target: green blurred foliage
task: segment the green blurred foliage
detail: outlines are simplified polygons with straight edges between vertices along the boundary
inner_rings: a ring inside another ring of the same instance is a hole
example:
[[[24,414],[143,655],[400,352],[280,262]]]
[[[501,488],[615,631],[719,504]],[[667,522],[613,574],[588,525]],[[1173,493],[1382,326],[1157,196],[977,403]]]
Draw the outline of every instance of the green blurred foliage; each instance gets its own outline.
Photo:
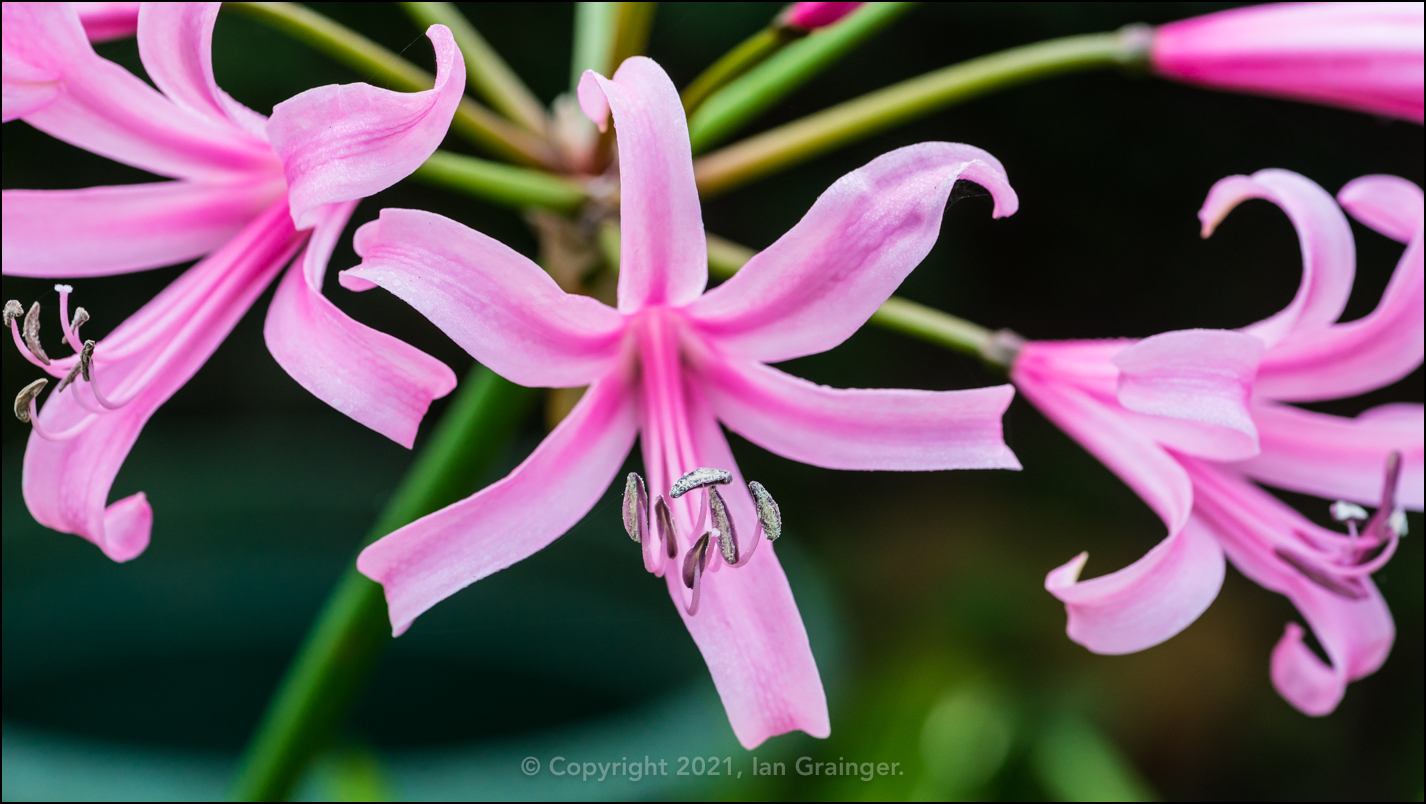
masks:
[[[788,734],[746,753],[734,743],[702,662],[658,580],[648,577],[618,523],[617,488],[552,548],[441,603],[395,643],[348,725],[357,751],[324,759],[302,790],[306,797],[796,798],[1213,799],[1421,798],[1423,764],[1423,542],[1413,534],[1377,578],[1397,620],[1398,641],[1384,669],[1351,687],[1337,713],[1306,719],[1273,692],[1267,658],[1286,621],[1300,619],[1288,602],[1230,571],[1218,601],[1183,634],[1138,655],[1094,656],[1065,639],[1063,608],[1042,589],[1044,572],[1087,548],[1092,576],[1135,560],[1162,536],[1163,526],[1130,490],[1021,400],[1005,422],[1024,472],[839,473],[793,463],[732,437],[741,468],[775,493],[789,525],[780,548],[828,688],[834,734],[826,741]],[[135,562],[115,566],[84,541],[36,527],[19,497],[25,426],[7,417],[3,427],[3,634],[6,797],[190,797],[222,794],[231,764],[301,634],[408,463],[410,454],[316,402],[272,362],[261,340],[265,295],[203,370],[153,418],[118,478],[114,497],[145,489],[157,512],[152,547]],[[1298,170],[1333,191],[1355,176],[1385,171],[1423,182],[1421,127],[1350,112],[1203,90],[1109,72],[1064,77],[977,100],[708,202],[707,229],[757,248],[773,242],[835,178],[889,149],[930,138],[975,143],[1002,159],[1023,203],[1015,217],[992,222],[986,198],[967,198],[948,212],[940,242],[900,291],[911,299],[1035,338],[1141,336],[1183,327],[1237,327],[1273,313],[1291,298],[1301,273],[1297,243],[1286,217],[1263,201],[1244,204],[1204,242],[1194,214],[1214,180],[1271,166]],[[925,4],[758,119],[750,134],[935,67],[1043,38],[1177,19],[1219,7],[1207,4]],[[796,375],[842,387],[969,388],[1004,382],[971,360],[893,334],[866,329],[835,350],[783,365]],[[362,78],[239,15],[222,15],[215,35],[215,68],[222,87],[262,112],[299,90]],[[479,30],[546,103],[568,89],[573,11],[567,4],[460,4]],[[655,20],[649,50],[680,86],[774,15],[778,4],[665,4]],[[2,156],[4,187],[56,188],[155,180],[9,122]],[[603,783],[520,773],[523,756],[613,759],[727,755],[744,772],[752,760],[784,763],[783,776],[674,777]],[[432,209],[533,255],[534,241],[519,214],[406,182],[361,204],[351,231],[388,206]],[[429,351],[463,375],[471,360],[419,315],[382,292],[348,293],[330,276],[326,293],[353,316]],[[75,283],[93,333],[105,334],[183,270],[179,267]],[[331,4],[321,10],[430,69],[429,44],[392,4]],[[1402,247],[1354,224],[1360,262],[1348,319],[1373,308]],[[1421,370],[1392,387],[1314,408],[1349,415],[1381,402],[1423,400]],[[899,763],[898,775],[799,775],[798,761]],[[54,306],[53,282],[4,278],[4,296]],[[492,479],[513,467],[544,433],[533,415]],[[7,346],[2,386],[12,394],[36,373]],[[139,70],[131,40],[101,45],[102,54]],[[1310,516],[1326,521],[1323,500],[1284,494]],[[348,233],[332,259],[332,272],[355,264]]]

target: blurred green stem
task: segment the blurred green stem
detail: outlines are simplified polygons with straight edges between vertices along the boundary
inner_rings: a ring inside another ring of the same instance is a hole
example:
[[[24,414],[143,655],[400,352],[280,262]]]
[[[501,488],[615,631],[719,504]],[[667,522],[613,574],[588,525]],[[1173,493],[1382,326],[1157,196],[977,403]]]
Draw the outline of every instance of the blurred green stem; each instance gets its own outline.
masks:
[[[494,108],[532,132],[543,135],[548,127],[543,105],[505,62],[451,2],[404,2],[400,4],[414,21],[423,28],[435,24],[444,24],[450,29],[465,58],[469,85]]]
[[[576,2],[575,7],[575,29],[571,69],[572,74],[570,87],[572,92],[577,89],[580,79],[586,70],[593,70],[601,74],[609,75],[611,55],[613,51],[619,4],[614,2]]]
[[[517,209],[539,207],[562,212],[573,212],[589,199],[587,192],[575,181],[547,172],[507,165],[438,149],[411,177],[426,183],[454,190]]]
[[[738,45],[701,73],[683,92],[681,97],[686,114],[691,118],[704,101],[713,93],[759,64],[790,42],[805,35],[803,31],[788,26],[774,24],[761,30]]]
[[[871,324],[905,334],[946,348],[975,356],[992,365],[1007,369],[1014,360],[1017,336],[1005,330],[995,331],[929,307],[893,295],[868,319]],[[755,254],[754,250],[709,233],[708,238],[708,267],[711,275],[725,279],[732,276]]]
[[[695,174],[702,196],[723,192],[889,128],[984,94],[1033,80],[1078,70],[1143,64],[1150,40],[1142,26],[1130,26],[1118,32],[1059,38],[980,57],[895,84],[736,143],[695,160]]]
[[[234,800],[280,800],[288,797],[314,756],[329,742],[383,647],[390,641],[390,627],[382,587],[359,573],[353,564],[338,582],[278,687],[242,759],[232,794]],[[367,537],[362,546],[471,493],[482,474],[499,455],[536,396],[534,390],[512,384],[482,367],[476,367],[460,386],[460,390]]]
[[[390,88],[403,91],[425,91],[434,85],[434,76],[363,36],[301,5],[285,2],[235,2],[226,4],[305,43]],[[541,137],[504,119],[467,98],[463,98],[452,121],[451,130],[494,155],[523,164],[554,166],[560,164],[560,158],[553,146]]]
[[[653,2],[618,2],[614,36],[609,68],[610,77],[627,58],[643,54],[646,48],[657,4]]]
[[[908,2],[883,2],[867,4],[843,20],[786,46],[759,65],[750,65],[747,73],[713,94],[688,121],[692,152],[699,153],[726,139],[743,126],[814,77],[869,37],[881,30],[915,5]],[[696,82],[688,88],[691,93],[696,86]]]

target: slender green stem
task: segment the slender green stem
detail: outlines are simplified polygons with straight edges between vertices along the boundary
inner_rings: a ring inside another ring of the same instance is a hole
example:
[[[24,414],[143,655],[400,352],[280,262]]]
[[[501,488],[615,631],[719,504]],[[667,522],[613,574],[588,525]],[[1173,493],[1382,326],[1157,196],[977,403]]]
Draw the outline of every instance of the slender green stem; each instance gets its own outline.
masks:
[[[311,760],[330,740],[375,660],[390,638],[390,626],[381,586],[361,575],[352,565],[338,582],[281,682],[244,755],[232,793],[234,800],[281,800],[288,796]],[[453,402],[366,539],[365,544],[469,494],[485,470],[495,461],[535,397],[534,390],[515,385],[478,366],[466,379]]]
[[[757,32],[724,55],[691,82],[681,96],[686,115],[692,117],[694,113],[709,96],[762,62],[795,39],[805,34],[801,30],[788,26],[775,24]]]
[[[607,76],[611,71],[610,62],[614,47],[618,17],[618,2],[576,2],[575,31],[571,68],[571,91],[575,91],[585,70],[592,70]]]
[[[287,2],[235,2],[227,4],[315,48],[389,88],[406,91],[422,91],[434,86],[433,76],[365,37],[301,5]],[[494,155],[523,164],[558,165],[560,160],[553,146],[538,136],[502,118],[467,98],[463,98],[452,121],[451,130]]]
[[[657,2],[619,2],[617,6],[617,13],[615,35],[609,65],[610,75],[625,59],[644,53],[648,40],[657,6]]]
[[[400,4],[417,24],[424,27],[434,24],[445,24],[451,31],[465,58],[468,82],[472,89],[494,108],[532,132],[542,135],[547,131],[547,119],[543,105],[505,62],[451,2],[404,2]]]
[[[885,329],[896,331],[946,348],[975,356],[993,365],[1008,369],[1018,348],[1018,337],[1006,330],[994,331],[927,306],[892,295],[869,319],[869,323]],[[725,279],[736,273],[755,253],[752,249],[709,233],[708,238],[708,269],[712,275]]]
[[[879,2],[867,4],[845,19],[788,45],[710,97],[689,120],[689,132],[693,153],[699,153],[722,141],[817,75],[840,58],[914,6],[908,2]]]
[[[581,185],[567,178],[537,170],[512,166],[446,151],[437,150],[411,177],[433,185],[479,197],[499,204],[516,208],[540,207],[561,212],[570,212],[580,207],[590,197]]]
[[[704,196],[726,191],[765,175],[811,159],[826,152],[916,118],[993,91],[1037,79],[1073,71],[1113,66],[1141,64],[1146,57],[1146,39],[1141,29],[1134,27],[1113,33],[1066,37],[1020,47],[954,65],[884,88],[734,144],[695,160],[695,173],[700,191]]]

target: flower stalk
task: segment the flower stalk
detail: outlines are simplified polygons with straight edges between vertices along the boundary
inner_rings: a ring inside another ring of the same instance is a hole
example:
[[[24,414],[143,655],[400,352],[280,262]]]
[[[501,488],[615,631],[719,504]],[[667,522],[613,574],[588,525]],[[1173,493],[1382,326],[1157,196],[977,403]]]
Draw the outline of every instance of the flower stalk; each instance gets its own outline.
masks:
[[[231,794],[234,800],[285,800],[310,762],[332,736],[374,662],[391,637],[382,587],[359,573],[350,566],[332,592],[277,689],[245,753]],[[468,494],[508,442],[511,434],[536,397],[534,391],[503,379],[483,367],[474,368],[362,545],[369,543]]]
[[[1147,58],[1148,38],[1142,28],[1133,25],[1118,32],[1058,38],[966,61],[887,87],[744,140],[694,160],[695,173],[701,196],[721,193],[900,124],[990,92],[1044,77],[1102,67],[1143,65]]]
[[[560,212],[572,212],[588,200],[589,195],[581,185],[572,180],[547,172],[509,165],[446,151],[436,151],[412,176],[428,184],[468,194],[499,204],[520,209],[539,207]]]

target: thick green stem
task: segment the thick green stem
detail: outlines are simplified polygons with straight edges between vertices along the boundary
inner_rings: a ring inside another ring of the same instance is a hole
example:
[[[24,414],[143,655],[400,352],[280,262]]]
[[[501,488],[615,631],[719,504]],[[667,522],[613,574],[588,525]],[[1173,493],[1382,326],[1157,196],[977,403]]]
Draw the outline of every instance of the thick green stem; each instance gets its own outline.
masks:
[[[892,295],[868,320],[871,324],[908,335],[946,348],[975,356],[993,365],[1008,369],[1018,348],[1018,337],[1006,330],[994,331],[927,306]],[[711,234],[707,236],[709,272],[714,276],[726,279],[736,273],[756,252],[746,247]]]
[[[949,106],[1000,89],[1037,79],[1079,70],[1141,64],[1147,56],[1147,39],[1141,27],[1136,26],[1114,33],[1066,37],[1004,51],[938,70],[879,90],[739,142],[695,160],[695,175],[701,194],[707,196],[745,184],[767,174],[809,160],[831,150]]]
[[[575,91],[584,72],[589,69],[607,76],[611,70],[610,63],[615,43],[619,4],[615,2],[576,2],[575,30],[571,68],[571,91]]]
[[[757,65],[798,37],[805,35],[801,30],[787,26],[773,25],[758,32],[741,43],[722,57],[691,82],[680,96],[687,116],[692,117],[697,110],[712,94]]]
[[[363,36],[303,6],[286,2],[234,2],[227,4],[315,48],[389,88],[404,91],[424,91],[434,86],[434,76]],[[451,130],[494,155],[519,163],[554,166],[560,164],[560,158],[553,146],[542,138],[504,119],[467,98],[463,98],[452,121]]]
[[[505,62],[451,2],[404,2],[400,4],[418,25],[425,27],[435,24],[444,24],[452,31],[453,37],[465,57],[468,81],[471,88],[494,108],[532,132],[543,136],[547,129],[547,120],[543,105]]]
[[[628,58],[643,54],[646,48],[654,16],[657,6],[657,2],[619,2],[617,6],[617,14],[615,34],[609,65],[610,75]]]
[[[539,207],[562,212],[572,212],[590,198],[581,185],[567,178],[541,171],[507,165],[438,149],[411,177],[429,184],[476,196],[503,205],[520,209]]]
[[[332,737],[378,655],[390,639],[390,625],[381,586],[363,576],[352,566],[347,570],[328,599],[274,695],[244,755],[232,793],[234,800],[284,800],[290,793],[311,760]],[[452,403],[363,544],[367,544],[472,492],[481,476],[497,458],[536,396],[533,390],[515,385],[478,366],[466,379]]]
[[[907,2],[882,2],[867,4],[845,19],[788,45],[711,96],[688,121],[692,152],[699,153],[721,142],[810,80],[866,39],[881,30],[915,5]]]

